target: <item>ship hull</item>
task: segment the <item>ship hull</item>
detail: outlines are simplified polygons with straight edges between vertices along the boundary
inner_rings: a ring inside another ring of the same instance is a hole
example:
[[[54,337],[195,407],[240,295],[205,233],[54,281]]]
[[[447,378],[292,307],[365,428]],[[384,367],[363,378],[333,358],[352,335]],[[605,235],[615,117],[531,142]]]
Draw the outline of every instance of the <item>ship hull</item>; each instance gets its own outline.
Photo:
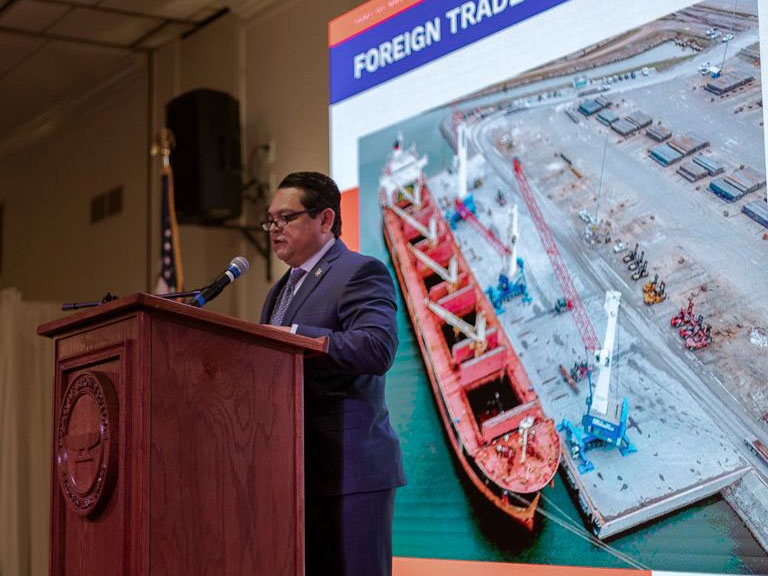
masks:
[[[425,284],[425,271],[421,270],[412,256],[414,239],[408,240],[399,217],[389,209],[383,207],[382,214],[384,235],[417,339],[443,425],[454,453],[467,477],[479,492],[499,509],[529,530],[533,530],[541,488],[551,482],[559,464],[560,440],[553,422],[544,416],[532,386],[509,342],[499,329],[497,337],[507,360],[493,371],[484,371],[474,380],[465,377],[452,354],[452,343],[446,343],[444,330],[426,304],[433,292]],[[515,384],[520,406],[480,422],[471,408],[468,396],[491,380],[499,377]],[[445,220],[440,213],[440,225],[443,253],[448,249],[459,261],[458,267],[465,280],[464,289],[474,289],[476,312],[485,314],[497,326],[494,310],[477,286],[473,275],[462,255]],[[537,433],[528,448],[540,458],[538,462],[525,466],[517,462],[521,454],[525,462],[526,445],[522,442],[522,452],[517,427],[525,415],[535,419]],[[424,185],[424,191],[428,204],[439,214],[428,190]],[[499,452],[511,453],[507,462],[501,459]],[[503,428],[505,419],[517,422]],[[386,202],[382,191],[382,203]],[[491,424],[500,419],[500,424]]]
[[[425,341],[425,333],[420,328],[418,318],[414,312],[414,307],[411,300],[397,253],[393,248],[392,240],[388,234],[385,225],[384,232],[385,240],[392,258],[398,280],[418,342],[425,365],[430,383],[444,429],[453,450],[454,455],[458,460],[465,474],[479,492],[499,509],[511,517],[529,531],[533,531],[535,522],[535,514],[540,497],[538,492],[528,506],[516,506],[498,495],[496,491],[489,489],[485,481],[490,480],[480,474],[467,457],[459,441],[459,434],[450,418],[437,375],[429,354],[429,350]]]

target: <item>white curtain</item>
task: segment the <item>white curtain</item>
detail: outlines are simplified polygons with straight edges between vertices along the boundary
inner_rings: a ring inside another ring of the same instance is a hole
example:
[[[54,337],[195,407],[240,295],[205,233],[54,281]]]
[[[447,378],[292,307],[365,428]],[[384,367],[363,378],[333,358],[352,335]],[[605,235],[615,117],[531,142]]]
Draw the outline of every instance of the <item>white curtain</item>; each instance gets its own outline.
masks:
[[[18,290],[11,288],[0,291],[0,576],[43,576],[48,575],[52,399],[53,373],[53,344],[51,340],[38,336],[36,330],[38,325],[61,316],[60,308],[55,303],[23,302]]]

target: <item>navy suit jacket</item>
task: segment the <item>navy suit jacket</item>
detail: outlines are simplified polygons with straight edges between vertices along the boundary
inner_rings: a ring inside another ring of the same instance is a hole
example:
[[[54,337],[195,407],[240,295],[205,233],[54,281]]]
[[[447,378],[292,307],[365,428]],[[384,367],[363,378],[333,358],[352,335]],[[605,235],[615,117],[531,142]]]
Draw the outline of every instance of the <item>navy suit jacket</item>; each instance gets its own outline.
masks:
[[[376,259],[349,250],[339,238],[308,274],[293,298],[283,319],[284,326],[298,325],[297,333],[305,336],[330,338],[328,354],[305,359],[304,373],[305,481],[307,496],[329,496],[388,489],[405,484],[399,440],[391,426],[384,398],[385,374],[393,363],[397,345],[396,305],[393,282],[385,265]],[[287,272],[268,294],[262,311],[261,322],[268,323],[278,295],[288,277]]]

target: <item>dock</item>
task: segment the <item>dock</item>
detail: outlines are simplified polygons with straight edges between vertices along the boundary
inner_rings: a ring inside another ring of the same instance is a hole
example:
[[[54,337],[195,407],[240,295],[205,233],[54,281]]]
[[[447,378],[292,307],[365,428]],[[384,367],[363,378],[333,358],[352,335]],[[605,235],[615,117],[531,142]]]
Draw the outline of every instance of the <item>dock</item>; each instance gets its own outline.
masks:
[[[605,490],[595,490],[594,485],[589,485],[590,479],[579,474],[577,465],[567,452],[563,456],[564,474],[572,491],[577,495],[577,501],[585,518],[593,533],[602,540],[616,535],[716,494],[731,486],[749,472],[752,467],[746,466],[693,484],[674,492],[665,493],[661,490],[650,488],[648,497],[641,497],[643,503],[632,509],[621,507],[612,514],[609,507],[605,506]],[[642,478],[635,478],[635,483],[642,482]]]
[[[523,259],[531,303],[507,301],[499,318],[549,417],[579,425],[586,410],[587,379],[571,384],[560,369],[587,360],[582,317],[588,317],[601,340],[606,330],[605,294],[608,289],[622,292],[611,374],[611,400],[615,406],[628,399],[627,438],[638,452],[623,454],[609,446],[586,451],[593,470],[573,453],[563,431],[562,476],[583,514],[585,525],[601,539],[610,538],[720,493],[764,547],[768,547],[768,479],[764,468],[752,468],[751,457],[743,445],[744,429],[767,441],[755,423],[768,413],[768,404],[756,394],[768,367],[768,358],[747,335],[768,322],[765,309],[754,302],[754,295],[766,292],[766,276],[754,274],[751,264],[760,265],[768,235],[768,205],[764,200],[765,170],[761,147],[753,144],[762,141],[760,80],[746,59],[733,57],[720,79],[703,76],[691,62],[685,75],[657,70],[651,86],[635,89],[632,83],[610,87],[614,105],[583,93],[528,98],[513,116],[503,109],[480,116],[469,107],[462,112],[472,135],[467,171],[478,219],[497,235],[508,233],[512,204],[520,208],[518,256]],[[497,285],[503,258],[471,228],[458,221],[454,235],[479,282],[486,288]],[[541,220],[546,221],[584,307],[578,330],[571,312],[557,314],[552,310],[564,292],[538,233]],[[712,327],[712,346],[692,352],[669,322],[690,296],[696,299],[696,309]],[[622,250],[640,243],[651,279],[657,272],[665,282],[669,298],[653,306],[645,305],[641,287],[623,261]],[[429,183],[441,206],[449,207],[456,188],[456,172],[433,173]],[[533,220],[513,171],[515,158],[521,159],[539,205]],[[598,212],[611,241],[584,243],[588,232],[593,239]],[[441,132],[452,141],[452,115],[441,122]]]
[[[582,511],[586,525],[601,539],[614,536],[718,493],[740,479],[751,467],[692,395],[690,389],[706,386],[695,371],[679,355],[669,352],[668,346],[675,346],[674,335],[652,326],[645,317],[649,312],[646,306],[633,304],[633,294],[626,289],[619,314],[620,329],[614,358],[619,394],[631,399],[628,435],[639,451],[622,457],[617,449],[595,448],[588,453],[596,469],[583,475],[571,457],[567,442],[563,441],[562,475],[569,485]],[[521,229],[524,235],[521,246],[534,302],[526,306],[518,301],[510,302],[499,318],[533,383],[547,415],[559,422],[565,418],[578,423],[585,409],[587,380],[580,381],[578,393],[567,387],[542,385],[554,376],[561,378],[559,365],[580,358],[583,348],[570,313],[555,314],[551,311],[559,292],[545,252],[529,221],[521,217]],[[496,230],[507,229],[506,212],[495,206],[494,193],[505,184],[476,155],[469,161],[468,174],[485,173],[483,184],[472,191],[481,218]],[[472,227],[459,225],[454,232],[461,249],[482,251],[487,257],[469,261],[480,284],[495,284],[501,262]],[[604,293],[581,289],[584,303],[598,333],[603,334],[607,321],[603,309]],[[443,172],[429,180],[429,185],[437,197],[451,194],[456,176]],[[563,247],[564,256],[574,270],[579,270],[573,256]]]

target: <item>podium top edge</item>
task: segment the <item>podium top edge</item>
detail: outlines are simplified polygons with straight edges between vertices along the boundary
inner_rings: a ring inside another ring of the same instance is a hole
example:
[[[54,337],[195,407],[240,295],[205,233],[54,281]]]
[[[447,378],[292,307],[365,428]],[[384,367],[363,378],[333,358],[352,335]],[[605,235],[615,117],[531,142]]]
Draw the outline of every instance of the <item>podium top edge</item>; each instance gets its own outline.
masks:
[[[124,315],[141,311],[203,324],[269,340],[286,346],[323,353],[328,351],[328,337],[312,338],[291,333],[273,326],[253,323],[229,316],[144,293],[136,293],[93,308],[86,309],[40,325],[37,329],[37,335],[51,338],[80,329],[90,324],[95,324]]]

